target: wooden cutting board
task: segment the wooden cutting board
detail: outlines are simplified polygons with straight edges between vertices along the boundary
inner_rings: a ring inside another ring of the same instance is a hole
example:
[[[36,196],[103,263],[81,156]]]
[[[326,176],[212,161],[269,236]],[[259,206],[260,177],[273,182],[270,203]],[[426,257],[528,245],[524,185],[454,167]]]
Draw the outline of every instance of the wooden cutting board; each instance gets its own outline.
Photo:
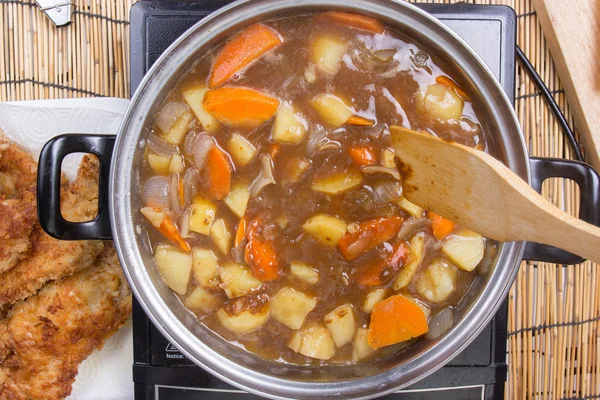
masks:
[[[566,94],[573,111],[576,125],[580,133],[587,160],[596,170],[600,172],[600,0],[533,0],[533,4],[536,11]]]

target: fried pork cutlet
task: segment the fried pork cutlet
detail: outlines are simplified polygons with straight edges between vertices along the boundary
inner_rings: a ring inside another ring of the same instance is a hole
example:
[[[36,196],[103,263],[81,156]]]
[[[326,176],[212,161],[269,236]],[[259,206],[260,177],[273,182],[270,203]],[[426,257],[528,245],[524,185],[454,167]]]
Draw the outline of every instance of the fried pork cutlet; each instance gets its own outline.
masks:
[[[37,218],[35,194],[37,167],[36,163],[32,157],[9,140],[0,129],[0,273],[11,269],[17,262],[25,257],[32,246],[32,235]]]
[[[37,163],[30,155],[8,139],[4,133],[0,130],[0,194],[6,195],[11,198],[14,194],[19,194],[26,190],[30,190],[35,187],[37,176]]]
[[[0,322],[0,399],[61,399],[69,395],[78,370],[78,365],[96,349],[101,348],[105,340],[113,334],[126,320],[131,311],[131,292],[124,276],[113,246],[107,243],[103,251],[91,267],[63,280],[47,284],[40,292],[24,301],[16,304],[4,321]]]
[[[46,234],[37,224],[33,233],[34,240],[33,247],[28,256],[11,269],[0,275],[0,305],[10,304],[23,299],[35,293],[48,281],[59,279],[85,269],[91,265],[96,257],[103,250],[103,243],[99,241],[64,241],[55,239]],[[71,221],[79,222],[93,219],[97,212],[98,171],[99,163],[95,156],[85,156],[82,161],[75,181],[69,186],[64,182],[61,197],[61,208],[64,218]]]

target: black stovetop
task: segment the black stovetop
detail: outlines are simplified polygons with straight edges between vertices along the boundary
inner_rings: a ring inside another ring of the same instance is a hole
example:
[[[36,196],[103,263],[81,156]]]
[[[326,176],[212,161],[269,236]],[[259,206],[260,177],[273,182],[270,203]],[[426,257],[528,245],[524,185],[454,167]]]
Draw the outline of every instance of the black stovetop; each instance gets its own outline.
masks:
[[[133,372],[136,400],[155,399],[250,399],[258,397],[240,391],[214,377],[192,363],[161,335],[148,319],[139,305],[134,301],[133,317],[134,329],[134,361]],[[505,304],[474,342],[448,364],[433,374],[401,392],[386,396],[389,400],[428,399],[503,399],[507,368],[506,364],[507,308]],[[516,17],[513,10],[505,6],[447,5],[423,4],[422,8],[431,13],[461,36],[480,56],[499,80],[510,99],[514,99]],[[200,19],[229,1],[214,0],[186,2],[153,0],[137,2],[131,9],[131,92],[137,88],[145,73],[167,47],[180,35]]]

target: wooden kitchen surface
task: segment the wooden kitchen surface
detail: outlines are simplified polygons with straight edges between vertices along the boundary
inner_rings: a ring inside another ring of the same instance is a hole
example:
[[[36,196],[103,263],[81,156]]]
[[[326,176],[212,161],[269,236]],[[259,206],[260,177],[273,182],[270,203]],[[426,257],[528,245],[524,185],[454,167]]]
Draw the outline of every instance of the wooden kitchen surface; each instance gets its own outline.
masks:
[[[564,267],[547,263],[523,263],[509,296],[509,374],[506,393],[508,399],[580,399],[600,398],[600,352],[598,348],[598,330],[600,318],[600,278],[597,265],[587,262],[580,265]],[[57,30],[35,5],[33,0],[0,0],[0,42],[4,51],[0,54],[0,101],[101,96],[128,97],[129,54],[128,19],[132,0],[74,0],[76,11],[71,25]],[[600,35],[589,31],[593,20],[600,20],[600,0],[543,0],[549,4],[539,16],[533,6],[540,7],[541,0],[478,0],[469,2],[479,4],[505,4],[514,8],[518,16],[518,43],[543,78],[577,134],[581,134],[587,158],[598,166],[598,155],[593,153],[600,129],[599,102],[589,107],[600,88],[599,67],[591,68],[581,60],[587,50],[595,55],[593,62],[599,63]],[[558,125],[526,73],[518,66],[516,108],[531,155],[572,159],[572,152]],[[576,214],[579,195],[574,184],[556,179],[546,182],[542,195],[568,212]],[[562,81],[553,62],[551,51],[540,24],[540,15],[554,27],[547,32],[561,73],[570,72],[572,76]],[[563,14],[572,19],[566,28],[552,19]],[[585,3],[592,8],[589,14],[571,10],[575,3],[580,7]],[[577,42],[578,38],[586,38],[596,39],[593,43]],[[578,103],[585,106],[577,112],[571,107]],[[569,4],[566,12],[557,11],[559,6]],[[438,0],[428,3],[448,3],[455,2]],[[591,90],[573,90],[582,85]],[[575,115],[580,125],[575,124]]]

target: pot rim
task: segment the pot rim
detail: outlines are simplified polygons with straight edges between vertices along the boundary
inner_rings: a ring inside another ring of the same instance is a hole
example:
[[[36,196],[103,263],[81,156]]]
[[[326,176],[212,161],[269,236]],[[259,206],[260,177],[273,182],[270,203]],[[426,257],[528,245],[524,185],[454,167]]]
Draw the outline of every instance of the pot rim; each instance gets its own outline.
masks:
[[[369,398],[390,393],[413,383],[438,370],[469,344],[487,324],[503,301],[517,273],[524,249],[523,242],[504,243],[499,256],[498,265],[491,274],[485,287],[461,322],[423,354],[409,359],[406,363],[368,377],[338,382],[304,382],[280,378],[250,369],[224,357],[209,347],[183,324],[169,307],[151,281],[133,237],[141,234],[136,229],[131,207],[132,183],[137,177],[132,173],[135,149],[143,145],[139,138],[143,135],[145,120],[151,113],[147,106],[157,99],[151,97],[166,86],[171,86],[174,71],[179,72],[178,66],[182,59],[202,47],[206,41],[228,30],[227,26],[244,24],[254,20],[243,13],[253,16],[300,8],[313,9],[321,8],[340,9],[373,15],[387,21],[401,15],[400,21],[419,19],[419,23],[433,30],[456,46],[462,46],[463,55],[472,60],[463,60],[463,64],[471,63],[472,78],[486,84],[485,90],[497,98],[489,103],[501,107],[506,119],[500,122],[514,129],[511,140],[520,146],[505,155],[510,169],[521,168],[520,175],[530,183],[528,155],[516,114],[508,98],[489,69],[480,58],[460,37],[429,14],[414,5],[394,0],[315,0],[304,2],[300,6],[296,0],[241,0],[225,6],[201,20],[175,41],[150,68],[133,96],[124,116],[117,138],[110,174],[110,216],[115,246],[134,295],[155,326],[184,354],[195,363],[224,381],[249,392],[276,399],[327,397]],[[397,21],[395,26],[406,26]]]

